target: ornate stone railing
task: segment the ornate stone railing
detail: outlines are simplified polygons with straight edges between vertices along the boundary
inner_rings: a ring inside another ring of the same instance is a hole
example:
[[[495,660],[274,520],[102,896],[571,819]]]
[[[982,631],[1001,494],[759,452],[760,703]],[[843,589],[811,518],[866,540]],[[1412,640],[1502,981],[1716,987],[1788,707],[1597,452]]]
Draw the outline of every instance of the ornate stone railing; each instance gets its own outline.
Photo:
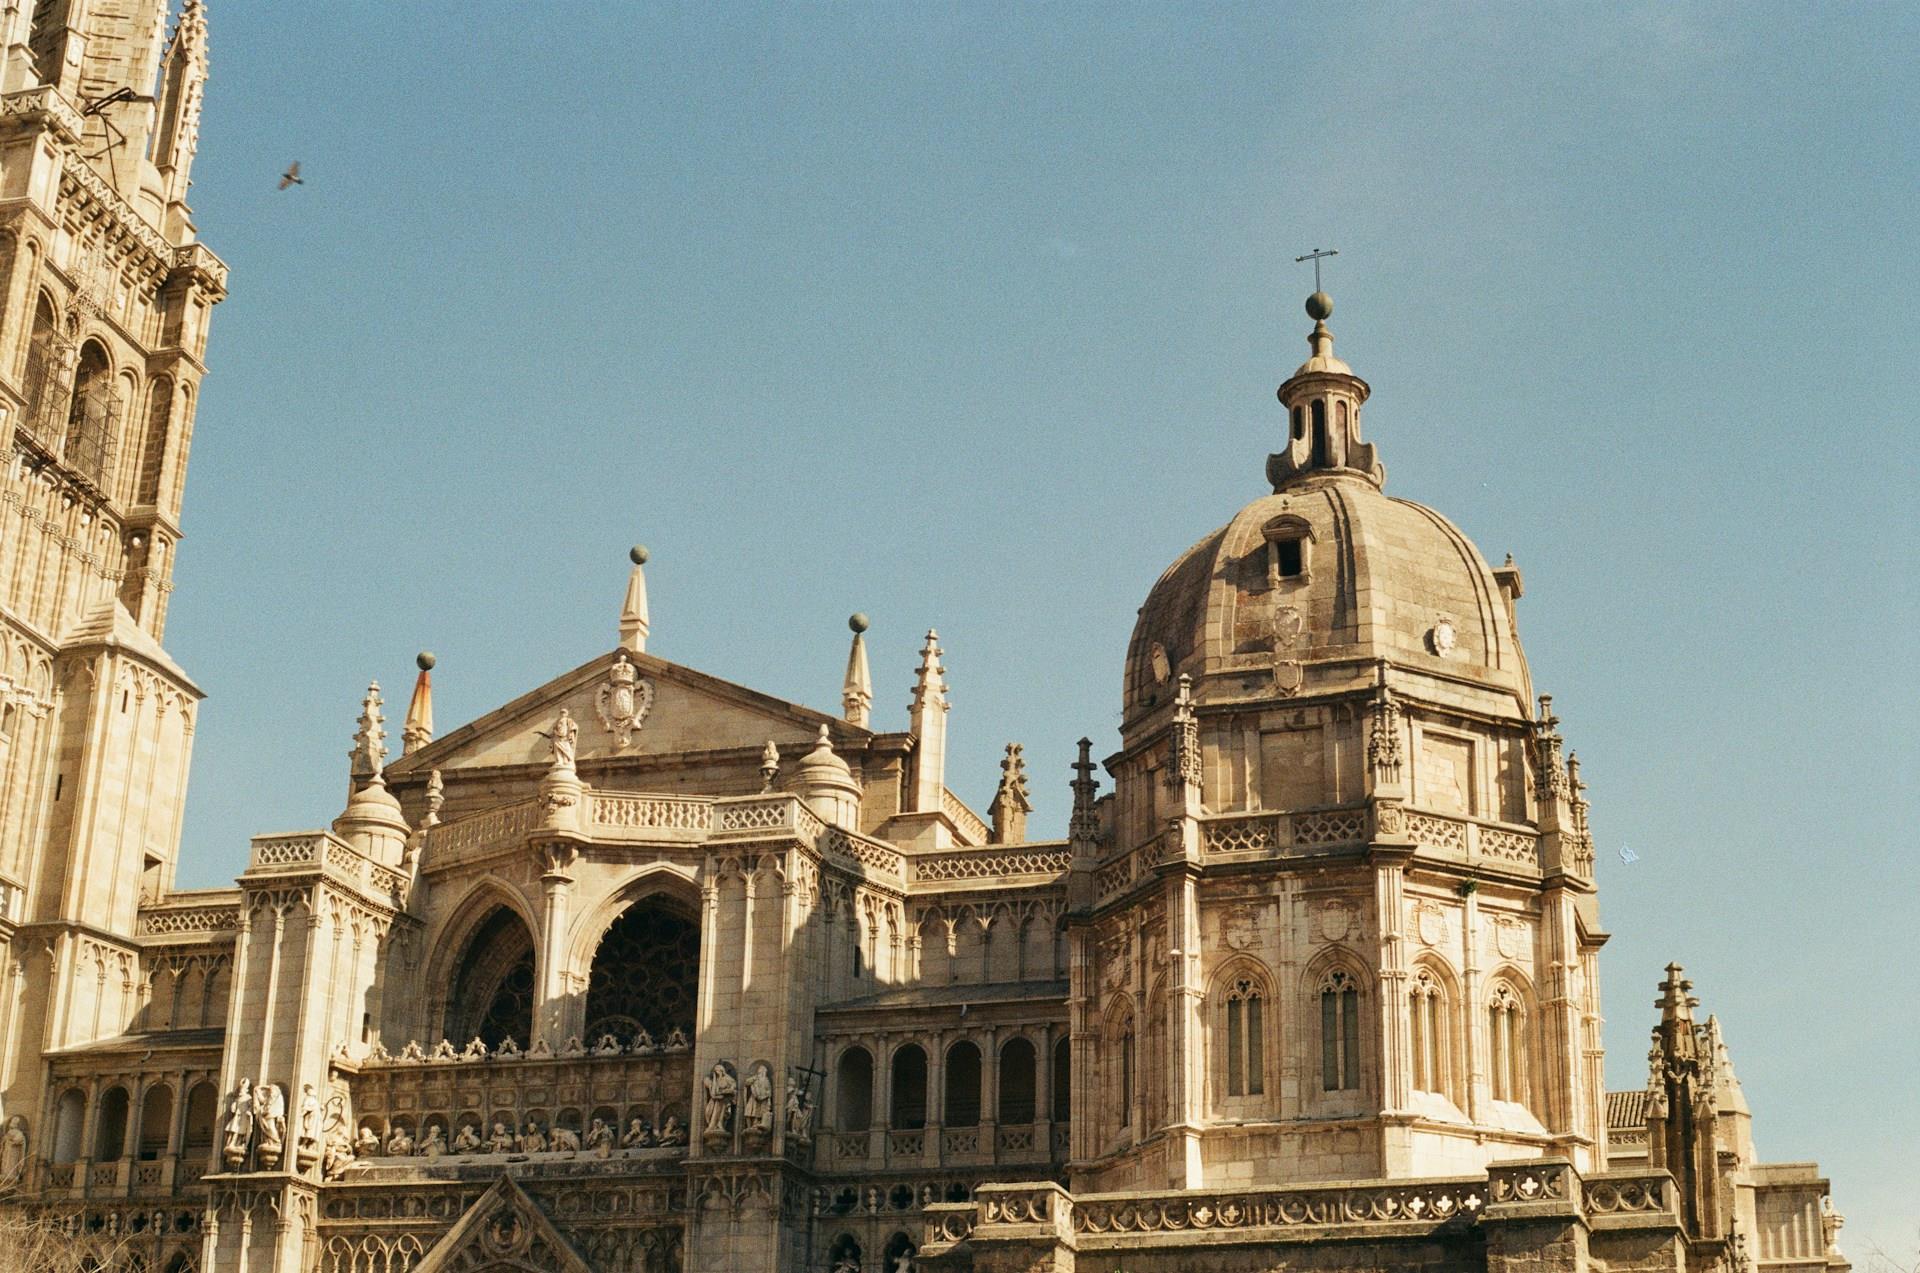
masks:
[[[1073,1231],[1095,1239],[1110,1238],[1116,1246],[1156,1233],[1189,1234],[1197,1230],[1246,1230],[1378,1224],[1414,1224],[1434,1226],[1471,1222],[1489,1202],[1488,1183],[1483,1177],[1341,1187],[1314,1187],[1248,1191],[1207,1190],[1167,1195],[1139,1194],[1086,1195],[1073,1200]]]
[[[1139,875],[1138,866],[1138,850],[1129,850],[1096,868],[1094,879],[1094,892],[1098,901],[1103,902],[1124,895],[1132,887]]]
[[[1263,813],[1212,818],[1203,822],[1201,840],[1203,854],[1209,858],[1254,858],[1292,855],[1319,849],[1344,847],[1363,843],[1367,837],[1367,817],[1364,808],[1348,808],[1289,813]]]
[[[977,1209],[973,1202],[957,1203],[936,1203],[923,1208],[923,1227],[920,1254],[928,1257],[942,1253],[966,1241],[972,1234],[976,1223]]]
[[[948,815],[961,839],[975,845],[983,845],[989,842],[991,834],[988,824],[969,808],[952,791],[942,788],[941,809]]]
[[[590,801],[591,831],[598,836],[619,840],[626,831],[644,831],[648,839],[671,838],[705,838],[713,828],[714,802],[709,798],[662,795],[639,795],[594,792]],[[681,832],[687,835],[661,837],[660,832]]]
[[[238,930],[241,893],[236,889],[214,889],[173,894],[140,909],[136,931],[140,936],[217,935]]]
[[[428,868],[436,869],[475,857],[483,856],[503,847],[520,845],[539,822],[540,811],[537,802],[529,800],[456,819],[434,827],[428,832],[423,861]]]
[[[293,870],[309,870],[317,868],[322,864],[327,846],[336,842],[326,832],[306,832],[289,835],[253,837],[248,871],[288,869]]]
[[[1529,831],[1475,819],[1447,816],[1410,810],[1407,814],[1408,833],[1416,842],[1429,851],[1464,860],[1481,861],[1504,866],[1517,865],[1538,869],[1540,862],[1538,836]]]
[[[374,895],[399,905],[404,895],[407,881],[401,873],[369,859],[338,838],[327,832],[307,832],[289,835],[254,837],[247,874],[287,872],[296,873],[323,871],[361,886]]]
[[[1597,1173],[1581,1180],[1584,1212],[1592,1228],[1605,1228],[1616,1222],[1640,1226],[1649,1215],[1675,1215],[1675,1201],[1672,1178],[1666,1172],[1640,1172]]]
[[[909,858],[914,882],[950,882],[1032,875],[1057,876],[1069,869],[1072,853],[1065,847],[1020,846],[1010,848],[976,849],[920,855]]]
[[[825,850],[883,874],[894,880],[904,881],[906,877],[905,856],[890,844],[835,827],[828,827],[825,832],[822,844]]]

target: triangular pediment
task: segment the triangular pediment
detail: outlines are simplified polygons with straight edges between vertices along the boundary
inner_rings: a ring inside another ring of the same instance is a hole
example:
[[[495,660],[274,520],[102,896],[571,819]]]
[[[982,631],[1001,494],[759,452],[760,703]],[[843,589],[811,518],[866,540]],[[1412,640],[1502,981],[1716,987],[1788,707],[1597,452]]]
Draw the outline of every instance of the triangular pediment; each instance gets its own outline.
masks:
[[[516,1181],[504,1174],[467,1211],[448,1233],[425,1256],[413,1273],[493,1273],[500,1270],[527,1270],[531,1273],[593,1273],[592,1268]]]
[[[388,772],[394,779],[436,768],[448,772],[470,768],[545,766],[552,757],[547,737],[564,707],[578,727],[577,756],[583,769],[601,760],[763,748],[770,738],[787,757],[801,754],[812,745],[822,723],[831,726],[835,739],[866,738],[871,733],[845,721],[646,654],[617,651],[598,657],[392,763]],[[622,661],[633,669],[628,699],[619,694],[627,675],[617,670]]]

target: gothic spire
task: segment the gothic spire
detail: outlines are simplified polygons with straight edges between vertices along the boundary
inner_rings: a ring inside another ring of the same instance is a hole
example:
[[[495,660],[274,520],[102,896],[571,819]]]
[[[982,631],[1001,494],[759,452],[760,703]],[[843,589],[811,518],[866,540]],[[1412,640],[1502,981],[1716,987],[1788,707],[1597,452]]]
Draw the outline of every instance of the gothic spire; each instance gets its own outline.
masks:
[[[380,688],[376,680],[370,683],[364,699],[352,748],[349,753],[351,786],[354,791],[380,776],[387,754]]]
[[[629,552],[632,567],[619,620],[619,647],[638,653],[644,651],[650,628],[646,587],[643,567],[649,558],[648,550],[642,545],[635,545]]]
[[[872,682],[867,653],[862,634],[870,627],[867,615],[857,612],[849,617],[848,624],[853,634],[843,685],[844,718],[850,723],[863,728],[870,727],[870,711],[873,698]]]
[[[1093,776],[1097,767],[1091,759],[1091,740],[1084,737],[1078,741],[1078,758],[1072,767],[1076,775],[1070,786],[1074,796],[1069,824],[1069,836],[1074,842],[1090,845],[1097,836],[1098,826],[1095,805],[1098,782]]]
[[[947,714],[950,709],[937,631],[929,629],[922,651],[910,707],[910,731],[917,739],[914,764],[913,812],[932,812],[942,808],[944,793],[944,766]]]
[[[1001,763],[1002,777],[989,809],[992,825],[991,840],[995,843],[1019,843],[1026,839],[1026,817],[1032,811],[1022,745],[1018,743],[1008,743]]]
[[[402,755],[409,754],[432,741],[434,727],[431,694],[431,670],[435,665],[435,656],[429,651],[422,651],[417,655],[416,664],[419,670],[403,726],[402,737]]]

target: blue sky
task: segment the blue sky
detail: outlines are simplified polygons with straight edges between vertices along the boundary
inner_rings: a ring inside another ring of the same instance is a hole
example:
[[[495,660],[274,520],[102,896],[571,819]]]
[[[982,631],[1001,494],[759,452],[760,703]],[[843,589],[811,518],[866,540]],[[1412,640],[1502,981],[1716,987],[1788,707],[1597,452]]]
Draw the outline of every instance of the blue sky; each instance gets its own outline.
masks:
[[[1367,419],[1395,492],[1433,505],[1525,573],[1521,636],[1590,779],[1602,857],[1610,1083],[1638,1087],[1661,966],[1680,959],[1723,1024],[1769,1159],[1819,1159],[1833,1177],[1850,1255],[1912,1248],[1917,1223],[1916,764],[1916,213],[1920,10],[1909,6],[630,6],[344,3],[218,6],[194,201],[205,239],[232,264],[232,297],[215,314],[168,643],[210,694],[199,727],[181,882],[210,886],[240,870],[249,834],[323,824],[338,811],[359,692],[375,676],[403,703],[416,649],[435,649],[438,723],[448,730],[610,646],[631,542],[652,547],[653,652],[823,709],[835,706],[850,610],[870,613],[879,727],[902,728],[919,635],[940,628],[953,684],[950,782],[984,808],[1006,740],[1026,744],[1041,835],[1063,833],[1073,739],[1115,742],[1122,656],[1134,611],[1164,564],[1255,496],[1282,423],[1271,391],[1304,354],[1305,250],[1329,245],[1338,349],[1375,388]],[[281,194],[273,179],[298,157],[308,184]]]

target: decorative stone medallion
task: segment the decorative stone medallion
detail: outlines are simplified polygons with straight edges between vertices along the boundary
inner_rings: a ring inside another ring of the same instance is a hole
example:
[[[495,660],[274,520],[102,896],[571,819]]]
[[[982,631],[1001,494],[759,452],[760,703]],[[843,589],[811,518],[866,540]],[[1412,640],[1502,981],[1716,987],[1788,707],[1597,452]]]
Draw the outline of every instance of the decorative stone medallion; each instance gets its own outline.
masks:
[[[1171,678],[1171,665],[1167,651],[1161,643],[1154,642],[1150,651],[1150,663],[1152,678],[1156,684],[1164,684]]]
[[[1447,922],[1445,913],[1436,903],[1423,902],[1416,909],[1416,930],[1420,941],[1429,948],[1443,944],[1447,937]]]
[[[1296,607],[1289,605],[1276,606],[1273,617],[1273,635],[1274,647],[1276,651],[1294,646],[1298,641],[1304,629],[1304,617]]]
[[[1257,938],[1257,917],[1253,907],[1244,903],[1233,907],[1228,911],[1223,921],[1223,939],[1230,948],[1244,951],[1253,946]]]
[[[1455,626],[1451,618],[1441,617],[1428,632],[1428,643],[1432,652],[1441,657],[1450,657],[1455,649],[1457,642],[1457,634]]]
[[[1523,948],[1524,927],[1518,920],[1510,917],[1503,916],[1494,919],[1494,945],[1502,956],[1509,959],[1518,959]]]
[[[623,650],[609,670],[607,681],[600,687],[596,700],[597,713],[603,725],[613,736],[616,748],[626,748],[629,744],[633,733],[640,727],[653,702],[654,690],[652,683],[640,677]]]

